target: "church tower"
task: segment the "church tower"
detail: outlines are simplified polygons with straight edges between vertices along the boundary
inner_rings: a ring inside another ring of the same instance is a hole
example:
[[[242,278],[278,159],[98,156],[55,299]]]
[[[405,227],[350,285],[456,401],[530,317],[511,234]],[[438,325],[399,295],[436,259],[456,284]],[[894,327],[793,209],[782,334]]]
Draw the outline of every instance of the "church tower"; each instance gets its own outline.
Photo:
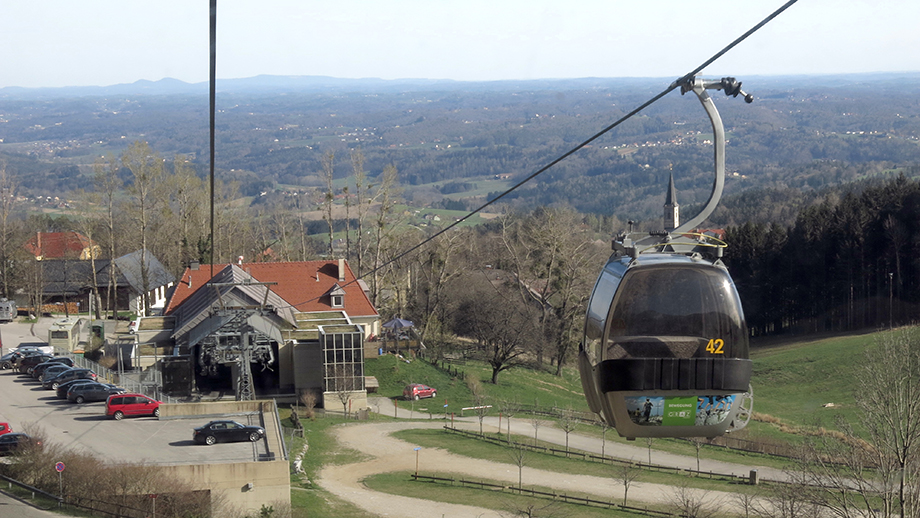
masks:
[[[676,189],[674,184],[673,173],[670,173],[669,183],[664,206],[664,229],[670,231],[680,226],[679,205],[676,200]]]

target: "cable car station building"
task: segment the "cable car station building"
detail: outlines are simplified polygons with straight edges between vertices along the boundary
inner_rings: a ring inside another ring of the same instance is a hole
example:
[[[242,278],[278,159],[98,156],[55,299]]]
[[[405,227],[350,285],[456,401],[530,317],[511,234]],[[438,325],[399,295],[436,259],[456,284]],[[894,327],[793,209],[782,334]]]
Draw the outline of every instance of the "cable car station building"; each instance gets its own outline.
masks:
[[[236,393],[237,399],[245,400],[264,395],[297,397],[306,392],[313,392],[319,406],[331,409],[359,410],[367,407],[364,371],[364,339],[380,332],[379,316],[345,260],[214,265],[212,278],[210,265],[190,266],[183,274],[170,296],[165,315],[174,319],[173,328],[158,335],[172,342],[174,354],[163,363],[165,393],[186,396],[193,388],[203,392]]]

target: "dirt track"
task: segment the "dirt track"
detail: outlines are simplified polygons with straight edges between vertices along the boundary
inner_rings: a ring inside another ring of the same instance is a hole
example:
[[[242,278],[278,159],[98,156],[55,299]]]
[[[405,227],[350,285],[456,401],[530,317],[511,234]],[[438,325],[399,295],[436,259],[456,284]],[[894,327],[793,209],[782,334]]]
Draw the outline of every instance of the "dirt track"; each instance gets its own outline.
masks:
[[[375,492],[365,487],[362,481],[373,474],[397,471],[415,471],[415,445],[390,437],[394,431],[416,428],[442,428],[444,420],[429,421],[417,421],[377,423],[348,423],[335,428],[336,437],[344,448],[350,448],[372,456],[372,460],[353,464],[325,467],[316,482],[326,490],[370,512],[381,516],[414,518],[422,516],[465,517],[502,517],[497,511],[471,506],[455,505]],[[487,461],[452,454],[440,449],[426,448],[420,452],[419,473],[438,471],[499,480],[515,485],[518,481],[518,467],[512,464]],[[523,473],[523,484],[550,487],[562,492],[578,492],[589,493],[605,500],[621,501],[623,497],[623,486],[612,478],[575,475],[538,470],[525,467]],[[635,481],[630,487],[629,502],[666,503],[673,497],[674,491],[672,487]],[[700,494],[708,502],[731,505],[731,494],[703,490]],[[478,423],[467,420],[454,422],[456,427],[478,431]],[[394,410],[391,404],[387,413],[386,402],[377,402],[383,414],[393,415]],[[681,463],[692,462],[695,466],[695,459],[677,456],[667,456],[682,459]],[[521,434],[526,423],[522,421],[513,432]],[[737,472],[745,472],[746,467],[734,466]],[[613,449],[608,442],[608,455]],[[498,430],[492,424],[491,431]]]

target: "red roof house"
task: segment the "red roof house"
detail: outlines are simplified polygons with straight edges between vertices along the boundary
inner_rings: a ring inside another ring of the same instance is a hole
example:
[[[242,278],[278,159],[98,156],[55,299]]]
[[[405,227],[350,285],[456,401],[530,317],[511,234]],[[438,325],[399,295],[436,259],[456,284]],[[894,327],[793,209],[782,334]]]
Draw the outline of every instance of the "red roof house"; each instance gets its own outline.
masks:
[[[379,316],[345,259],[328,261],[281,262],[267,263],[243,263],[236,265],[259,282],[275,283],[268,288],[290,304],[295,312],[306,313],[329,311],[344,311],[354,322],[365,324],[368,335],[380,333],[370,321],[376,321]],[[188,298],[207,284],[211,275],[211,265],[201,265],[197,269],[187,268],[178,281],[163,314],[170,315]],[[214,265],[215,275],[227,265]]]
[[[99,258],[101,251],[100,247],[88,238],[76,232],[58,232],[48,233],[38,232],[22,246],[39,260],[50,259],[74,259],[87,260],[93,257]]]

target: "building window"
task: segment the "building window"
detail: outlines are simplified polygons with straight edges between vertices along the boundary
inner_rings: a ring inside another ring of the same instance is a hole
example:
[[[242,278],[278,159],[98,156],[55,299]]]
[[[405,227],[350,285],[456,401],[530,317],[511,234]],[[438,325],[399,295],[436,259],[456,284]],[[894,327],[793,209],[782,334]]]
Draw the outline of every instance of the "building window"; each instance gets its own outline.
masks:
[[[322,341],[325,354],[325,392],[347,392],[364,390],[363,337],[359,327],[355,326],[356,330],[352,332],[322,334]]]
[[[343,307],[344,305],[344,297],[341,295],[332,295],[331,298],[332,304],[331,302],[332,307],[339,308]]]

